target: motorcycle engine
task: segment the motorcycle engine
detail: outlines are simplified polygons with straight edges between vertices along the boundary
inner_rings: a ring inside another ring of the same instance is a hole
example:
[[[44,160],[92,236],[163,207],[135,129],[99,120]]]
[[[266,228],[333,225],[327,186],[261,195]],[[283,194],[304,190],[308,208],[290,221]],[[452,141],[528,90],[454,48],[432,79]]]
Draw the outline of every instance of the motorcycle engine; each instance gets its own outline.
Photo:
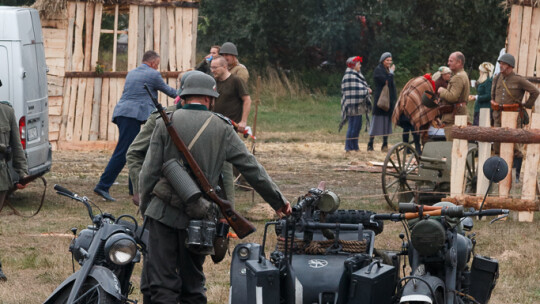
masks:
[[[425,219],[417,222],[414,226],[411,231],[411,242],[413,246],[421,255],[426,256],[431,256],[437,253],[441,249],[442,249],[445,243],[445,236],[446,238],[445,230],[442,224],[438,221],[434,219]]]

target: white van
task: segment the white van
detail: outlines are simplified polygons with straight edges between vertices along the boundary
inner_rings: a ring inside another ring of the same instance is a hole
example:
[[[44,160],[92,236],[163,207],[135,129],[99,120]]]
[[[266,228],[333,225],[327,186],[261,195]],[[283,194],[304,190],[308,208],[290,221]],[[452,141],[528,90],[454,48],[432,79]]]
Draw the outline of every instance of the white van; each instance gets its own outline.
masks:
[[[42,31],[38,11],[30,8],[0,6],[0,80],[2,84],[0,88],[0,100],[10,102],[13,107],[18,122],[21,141],[27,157],[29,175],[43,174],[50,170],[52,161],[52,154],[51,145],[48,138],[48,93],[46,73],[47,69],[45,58]]]

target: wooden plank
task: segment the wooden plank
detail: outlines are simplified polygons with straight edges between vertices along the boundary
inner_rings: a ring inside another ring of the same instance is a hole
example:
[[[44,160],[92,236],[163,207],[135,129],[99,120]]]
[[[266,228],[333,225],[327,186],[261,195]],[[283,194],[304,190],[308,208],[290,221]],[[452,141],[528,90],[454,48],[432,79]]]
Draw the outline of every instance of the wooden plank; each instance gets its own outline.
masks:
[[[52,38],[65,39],[66,31],[65,29],[49,28],[44,28],[42,25],[42,30],[43,38]]]
[[[63,92],[63,87],[54,85],[55,84],[49,84],[48,87],[48,95],[49,97],[56,96],[61,96]]]
[[[193,13],[192,21],[193,19],[192,26],[192,46],[191,61],[191,65],[193,68],[196,64],[196,55],[197,35],[198,17],[198,13],[199,11],[197,7],[196,9],[192,9],[192,15]]]
[[[59,137],[62,139],[65,139],[66,133],[67,124],[69,108],[70,97],[71,89],[71,85],[72,79],[65,79],[64,92],[63,96],[62,109],[62,115],[60,129],[60,133]]]
[[[46,59],[46,64],[49,66],[56,66],[54,67],[64,68],[65,66],[65,58],[61,57],[63,58],[50,58]]]
[[[540,7],[535,7],[537,8],[532,8],[533,12],[532,13],[532,21],[530,27],[529,45],[528,54],[528,60],[525,72],[521,75],[528,76],[534,76],[535,66],[537,58],[540,53],[539,47],[540,27]]]
[[[62,76],[64,76],[65,72],[65,69],[62,67],[48,66],[49,71],[48,71],[47,75]]]
[[[66,78],[99,78],[126,78],[128,71],[120,71],[118,72],[105,72],[101,73],[91,72],[66,72],[65,75]],[[160,72],[161,76],[165,78],[174,77],[175,79],[178,75],[182,73],[182,71],[167,71],[165,72]]]
[[[54,20],[42,19],[41,22],[42,28],[62,29],[64,30],[67,29],[68,25],[67,20]]]
[[[183,50],[184,46],[182,43],[183,43],[183,20],[182,22],[183,12],[182,14],[183,9],[181,8],[176,8],[175,11],[175,34],[174,45],[176,60],[176,70],[183,70],[182,65]]]
[[[125,79],[121,78],[118,78],[116,83],[117,87],[117,93],[115,101],[115,106],[121,98],[122,94],[123,94],[123,90],[125,83]],[[117,142],[119,137],[119,131],[116,125],[115,126],[115,132],[114,141]]]
[[[138,11],[139,11],[138,7],[134,5],[130,5],[129,12],[130,16],[129,17],[129,24],[128,47],[128,71],[137,68],[137,48],[138,26]]]
[[[477,172],[479,172],[477,178],[477,186],[476,193],[479,197],[485,195],[489,185],[489,181],[481,171],[485,162],[491,155],[491,148],[492,144],[488,142],[478,142],[478,168]],[[482,108],[480,110],[479,127],[490,127],[490,108]]]
[[[109,121],[107,132],[107,140],[112,141],[113,141],[115,136],[116,126],[112,121],[112,117],[115,106],[117,102],[117,83],[118,79],[116,78],[111,78],[110,80],[110,84],[109,88],[110,88],[109,94],[108,113],[108,123]]]
[[[73,42],[75,22],[76,8],[76,3],[69,1],[68,4],[68,29],[66,33],[67,34],[66,41],[66,48],[67,52],[66,57],[66,70],[70,71],[73,70]],[[62,134],[59,135],[62,137]]]
[[[508,38],[506,52],[511,54],[517,57],[519,54],[519,47],[521,39],[522,22],[523,14],[523,6],[517,5],[513,5],[511,9],[510,24],[508,30]]]
[[[522,25],[521,34],[521,39],[519,45],[519,53],[517,53],[517,66],[516,73],[521,75],[525,75],[526,73],[528,61],[528,56],[530,36],[530,30],[532,14],[532,7],[526,5],[523,9]]]
[[[168,23],[167,12],[166,8],[160,8],[161,14],[161,24],[160,35],[161,35],[160,39],[161,43],[160,48],[160,55],[161,59],[160,64],[160,70],[168,70],[168,64],[169,58],[168,54],[169,50],[169,40]]]
[[[144,25],[145,27],[144,21],[145,17],[144,8],[142,6],[138,8],[139,12],[138,26],[139,32],[138,30],[137,45],[137,58],[136,62],[138,66],[142,61],[142,59],[144,52],[144,46],[145,30]]]
[[[82,119],[82,123],[81,140],[85,141],[89,139],[91,121],[92,119],[93,108],[92,110],[93,103],[94,85],[94,78],[88,78],[86,86],[86,90],[84,102],[84,110]]]
[[[538,166],[540,158],[540,144],[529,144],[527,147],[527,151],[525,160],[525,164],[523,172],[523,181],[522,194],[521,198],[525,200],[532,200],[536,199],[537,181],[538,170]],[[531,123],[530,125],[531,129],[540,129],[540,114],[534,112],[531,117]],[[523,221],[533,221],[533,212],[527,211],[522,211],[518,213],[518,220]]]
[[[184,71],[195,66],[191,64],[192,53],[191,55],[192,49],[192,33],[193,15],[191,9],[183,8],[182,11],[182,28],[183,32],[181,50],[182,48],[182,65],[180,70]]]
[[[112,68],[112,72],[116,71],[117,51],[117,46],[118,32],[117,34],[118,28],[118,21],[119,9],[119,5],[117,4],[116,3],[115,8],[114,22],[113,31],[113,49]]]
[[[82,132],[82,126],[84,115],[85,106],[86,98],[85,100],[86,88],[88,80],[87,78],[80,78],[79,81],[79,85],[77,97],[76,107],[73,128],[73,136],[72,141],[80,141]]]
[[[75,23],[75,32],[73,60],[73,64],[72,68],[77,71],[82,71],[83,67],[83,61],[84,57],[83,50],[83,38],[84,18],[85,2],[77,2],[77,9]]]
[[[110,85],[110,78],[104,78],[103,81],[101,93],[100,113],[99,128],[99,139],[103,140],[107,140],[108,126],[109,121],[108,119],[109,115],[108,114],[109,89]]]
[[[175,1],[163,0],[163,2],[157,2],[153,0],[125,0],[121,1],[122,4],[131,5],[145,6],[158,7],[163,8],[161,7],[180,8],[198,8],[201,6],[200,5],[199,1],[195,2],[185,1]]]
[[[49,119],[49,132],[55,132],[59,133],[60,126],[61,122],[61,116],[59,115],[57,116],[50,116]]]
[[[86,71],[90,71],[91,61],[92,46],[93,36],[93,28],[94,19],[95,3],[91,2],[86,2],[86,11],[85,18],[86,16],[85,31],[84,61],[83,70]]]
[[[458,196],[463,194],[465,178],[466,157],[468,150],[468,144],[467,140],[455,139],[453,141],[452,149],[451,172],[450,171],[451,179],[450,191],[452,197]],[[455,126],[467,126],[467,115],[455,115]]]
[[[73,133],[74,123],[75,111],[77,102],[79,82],[80,79],[73,79],[71,83],[71,91],[69,103],[69,109],[67,115],[67,121],[65,137],[64,139],[68,141],[72,141],[73,139]]]
[[[64,96],[60,95],[61,96],[49,96],[48,99],[49,107],[52,107],[57,106],[61,107],[63,106],[63,102]]]
[[[52,59],[56,59],[58,58],[63,60],[62,66],[66,67],[65,66],[66,56],[65,41],[64,39],[62,45],[64,46],[61,48],[50,48],[46,47],[44,48],[45,56],[46,60]]]
[[[168,31],[169,35],[168,39],[169,41],[168,56],[168,69],[171,71],[175,71],[177,70],[176,59],[176,53],[175,49],[176,45],[175,40],[175,21],[174,12],[175,12],[173,8],[168,8],[167,10],[168,26]]]
[[[509,173],[506,178],[502,180],[499,184],[499,196],[504,198],[508,197],[511,188],[512,182],[512,171],[514,151],[514,143],[500,143],[500,157],[504,159],[508,163]],[[501,121],[501,127],[515,129],[517,126],[517,118],[518,112],[513,112],[503,111]]]
[[[144,50],[145,52],[151,50],[153,50],[154,45],[154,41],[153,36],[154,32],[153,25],[154,27],[154,22],[153,18],[154,16],[152,7],[146,6],[145,8],[144,6],[145,16],[145,24],[144,31],[145,37]]]
[[[167,106],[167,107],[174,104],[174,99],[164,94],[163,93]],[[167,82],[168,82],[169,86],[176,88],[176,78],[169,78],[164,80]]]
[[[62,113],[62,107],[60,106],[49,106],[48,109],[48,114],[51,116],[60,116]],[[50,131],[50,128],[49,129]]]
[[[99,58],[98,56],[99,52],[101,24],[102,20],[102,15],[103,3],[96,3],[95,7],[94,20],[93,34],[92,45],[91,58],[90,67],[90,71],[95,71],[96,66],[96,62],[97,62]]]
[[[100,110],[102,93],[101,93],[103,82],[103,78],[94,78],[94,90],[92,102],[92,110],[90,127],[89,136],[89,140],[98,140],[99,136],[99,132]]]
[[[160,54],[161,48],[160,50],[161,38],[161,8],[154,8],[153,11],[154,16],[153,17],[153,49],[156,53]]]

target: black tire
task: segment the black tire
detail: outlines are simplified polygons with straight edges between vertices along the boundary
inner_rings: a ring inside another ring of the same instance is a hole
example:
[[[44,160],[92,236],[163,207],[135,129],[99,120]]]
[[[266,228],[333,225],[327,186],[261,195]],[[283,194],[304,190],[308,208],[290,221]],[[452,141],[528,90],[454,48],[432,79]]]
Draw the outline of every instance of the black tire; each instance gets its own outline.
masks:
[[[123,302],[115,298],[106,292],[99,284],[94,278],[88,277],[86,281],[83,284],[79,293],[80,300],[78,298],[76,304],[119,304]],[[67,303],[73,284],[62,290],[56,298],[53,303],[56,304],[63,304]],[[84,295],[84,297],[80,296]]]

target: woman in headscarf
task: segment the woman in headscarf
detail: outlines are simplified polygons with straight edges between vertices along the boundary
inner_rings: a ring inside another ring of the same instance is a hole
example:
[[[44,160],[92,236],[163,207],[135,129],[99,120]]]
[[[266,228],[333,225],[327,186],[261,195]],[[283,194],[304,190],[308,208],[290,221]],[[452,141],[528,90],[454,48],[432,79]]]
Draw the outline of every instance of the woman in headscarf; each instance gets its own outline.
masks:
[[[479,69],[480,75],[476,83],[477,89],[477,95],[470,95],[469,98],[470,101],[475,100],[474,111],[473,125],[478,126],[479,124],[479,113],[481,108],[491,108],[491,94],[492,80],[494,68],[493,64],[488,62],[484,62],[479,65]]]
[[[451,77],[452,72],[451,72],[450,68],[449,68],[445,66],[441,66],[436,73],[433,74],[432,79],[435,83],[435,92],[437,92],[438,88],[441,87],[447,88],[448,86],[449,81]]]
[[[345,150],[347,154],[351,151],[359,152],[358,141],[359,132],[362,126],[362,115],[367,112],[367,99],[371,91],[364,77],[360,71],[362,61],[362,57],[356,56],[355,57],[351,57],[346,61],[347,67],[342,81],[341,88],[342,92],[341,107],[342,120],[339,126],[339,131],[348,121],[348,129],[346,135]]]
[[[392,56],[390,52],[385,52],[380,56],[379,64],[375,69],[373,74],[375,85],[374,96],[374,104],[372,114],[372,119],[370,129],[370,140],[368,144],[368,151],[373,151],[374,136],[383,136],[383,143],[381,149],[384,152],[388,150],[388,142],[387,144],[388,135],[392,133],[392,125],[391,118],[397,98],[397,94],[394,81],[394,76],[395,66],[392,60]],[[380,109],[377,104],[383,88],[387,83],[389,90],[390,108],[386,111]]]

